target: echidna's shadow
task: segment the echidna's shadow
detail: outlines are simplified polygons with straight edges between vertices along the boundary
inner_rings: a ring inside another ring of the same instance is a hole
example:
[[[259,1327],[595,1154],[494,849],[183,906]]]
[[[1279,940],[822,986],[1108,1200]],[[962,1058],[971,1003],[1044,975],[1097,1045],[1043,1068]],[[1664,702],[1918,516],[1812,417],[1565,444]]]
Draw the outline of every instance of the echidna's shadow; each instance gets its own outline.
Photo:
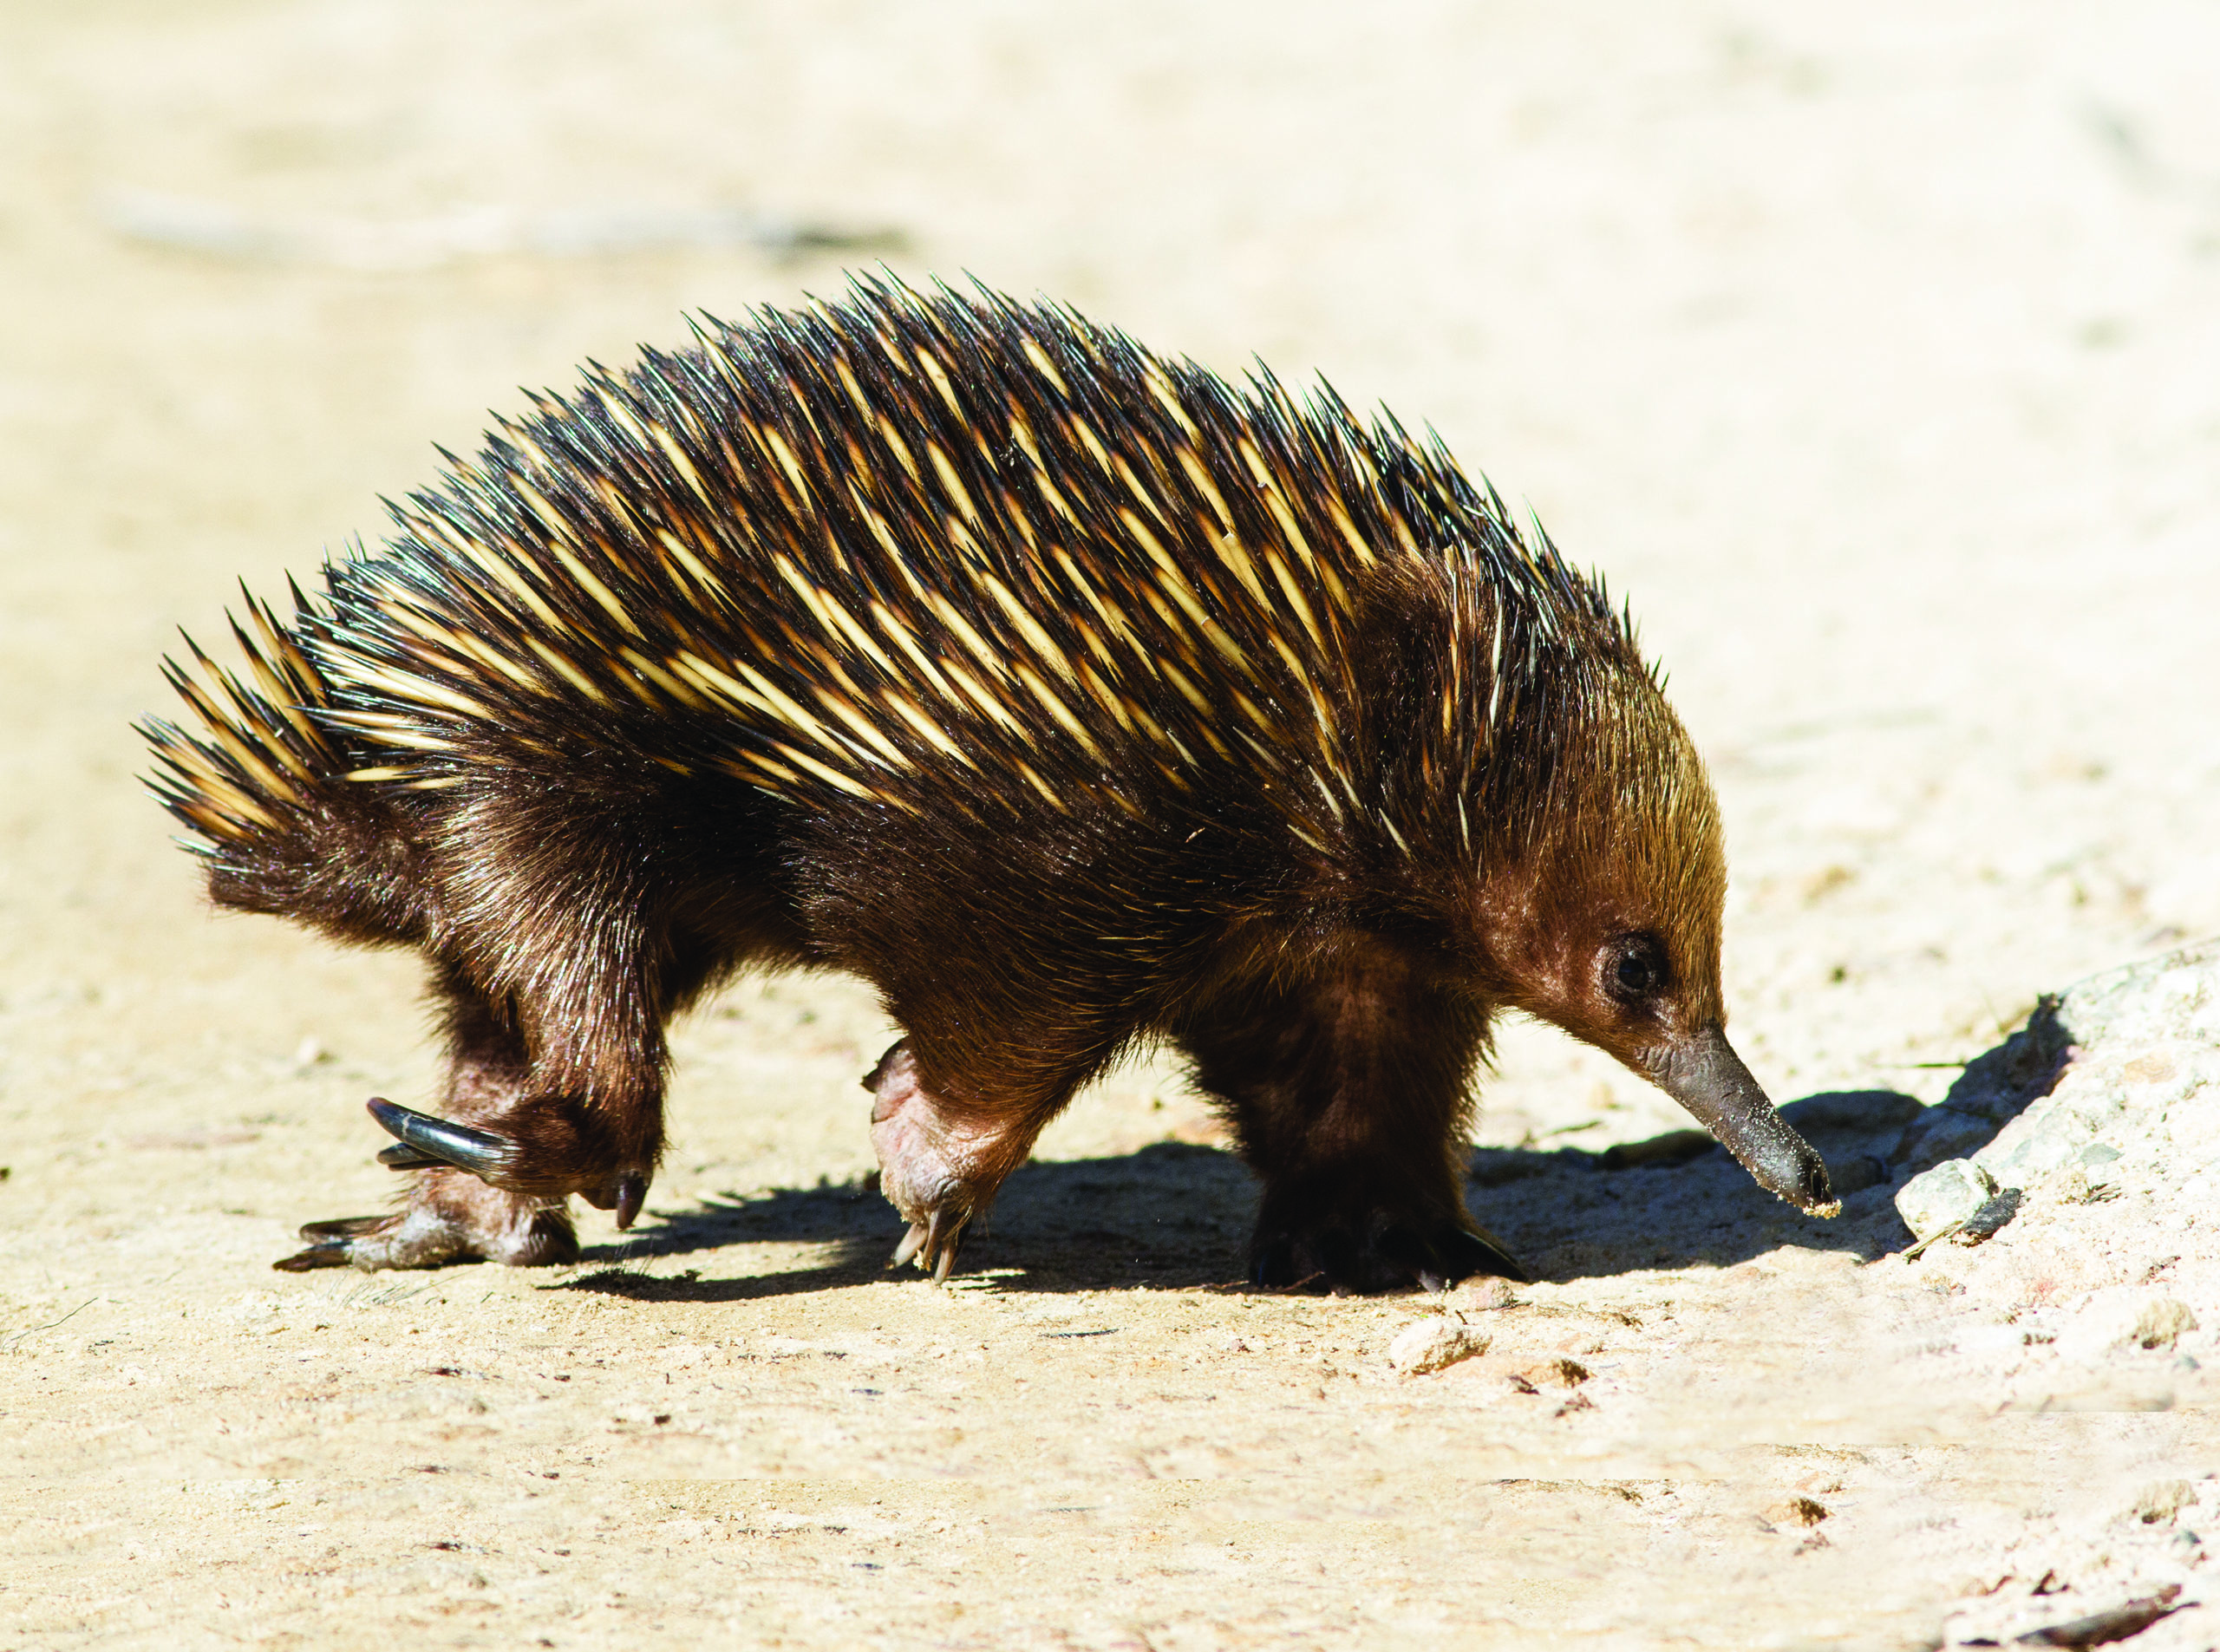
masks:
[[[1803,1216],[1758,1188],[1722,1151],[1678,1133],[1605,1152],[1506,1147],[1474,1150],[1469,1202],[1476,1216],[1541,1278],[1560,1280],[1696,1265],[1727,1266],[1788,1244],[1876,1257],[1902,1244],[1884,1172],[1846,1199],[1844,1217],[1827,1222]],[[1244,1250],[1257,1202],[1254,1179],[1230,1152],[1166,1141],[1118,1158],[1029,1164],[1009,1179],[986,1231],[968,1237],[961,1256],[963,1277],[989,1277],[996,1290],[1032,1292],[1233,1285],[1244,1277]],[[674,1211],[624,1243],[588,1247],[584,1260],[602,1269],[566,1280],[565,1288],[656,1300],[739,1301],[829,1290],[878,1280],[904,1224],[873,1189],[837,1185],[732,1197]],[[1872,1176],[1873,1142],[1816,1131],[1817,1144],[1839,1174]],[[765,1247],[812,1247],[806,1263],[761,1269]],[[683,1255],[703,1264],[680,1276],[638,1265]]]
[[[1932,1107],[1891,1091],[1824,1093],[1793,1101],[1781,1111],[1826,1159],[1845,1208],[1832,1221],[1806,1217],[1766,1192],[1709,1139],[1688,1130],[1596,1152],[1530,1146],[1474,1149],[1466,1194],[1474,1215],[1541,1279],[1561,1281],[1642,1270],[1730,1265],[1786,1246],[1848,1253],[1870,1261],[1901,1247],[1907,1237],[1893,1207],[1892,1192],[1914,1168],[1975,1151],[2057,1079],[2068,1041],[2047,1002],[2023,1030],[1969,1064],[1945,1101]],[[1028,1164],[1006,1183],[986,1231],[968,1236],[960,1259],[967,1278],[986,1276],[996,1290],[1052,1292],[1139,1286],[1169,1289],[1233,1285],[1244,1277],[1244,1251],[1257,1200],[1253,1178],[1228,1152],[1162,1141],[1116,1158]],[[872,1188],[831,1185],[723,1198],[675,1211],[623,1244],[587,1248],[584,1260],[600,1268],[557,1287],[663,1300],[737,1301],[821,1290],[878,1280],[904,1224]],[[738,1267],[692,1269],[678,1277],[629,1266],[658,1258],[715,1253]],[[761,1246],[817,1247],[805,1266],[763,1270],[747,1267]]]
[[[1243,1250],[1255,1205],[1254,1179],[1229,1152],[1178,1142],[1159,1142],[1112,1159],[1028,1163],[1007,1181],[983,1230],[967,1233],[960,1256],[961,1277],[992,1277],[994,1289],[1038,1291],[1096,1290],[1136,1285],[1183,1289],[1233,1282],[1243,1275]],[[583,1261],[615,1265],[566,1282],[568,1288],[664,1300],[736,1301],[835,1288],[886,1277],[885,1263],[906,1225],[875,1190],[861,1185],[827,1185],[724,1198],[663,1215],[662,1223],[622,1244],[586,1247]],[[819,1247],[806,1266],[782,1271],[676,1278],[627,1267],[658,1257],[729,1251],[738,1258],[762,1245]]]

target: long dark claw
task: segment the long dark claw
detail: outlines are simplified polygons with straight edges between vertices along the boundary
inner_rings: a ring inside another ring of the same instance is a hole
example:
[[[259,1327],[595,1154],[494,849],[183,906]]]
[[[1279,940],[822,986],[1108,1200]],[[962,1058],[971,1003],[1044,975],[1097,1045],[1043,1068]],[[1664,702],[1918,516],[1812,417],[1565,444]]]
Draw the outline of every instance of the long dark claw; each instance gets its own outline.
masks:
[[[911,1224],[889,1259],[888,1267],[895,1269],[914,1259],[921,1270],[929,1272],[936,1283],[944,1282],[950,1273],[969,1216],[957,1216],[936,1209],[922,1222]]]
[[[275,1270],[297,1272],[352,1265],[349,1239],[342,1235],[318,1240],[300,1251],[275,1262],[272,1265]]]
[[[1520,1283],[1531,1283],[1531,1274],[1491,1237],[1461,1229],[1440,1247],[1441,1270],[1452,1283],[1473,1276],[1496,1277]]]
[[[1403,1270],[1426,1291],[1438,1294],[1466,1277],[1476,1275],[1491,1275],[1526,1281],[1525,1270],[1487,1236],[1464,1229],[1425,1231],[1402,1224],[1393,1224],[1381,1231],[1374,1244],[1381,1258]]]
[[[561,1203],[506,1192],[467,1177],[428,1178],[413,1190],[409,1206],[389,1216],[342,1218],[308,1223],[299,1231],[308,1247],[272,1264],[278,1271],[297,1272],[343,1266],[362,1270],[433,1268],[456,1262],[486,1259],[519,1266],[562,1264],[576,1261],[579,1250],[567,1211]]]
[[[917,1261],[921,1270],[933,1274],[937,1281],[945,1276],[941,1270],[945,1266],[942,1247],[949,1241],[944,1233],[945,1211],[937,1207],[928,1216],[925,1241]]]
[[[378,1155],[381,1161],[398,1169],[420,1168],[430,1164],[462,1169],[492,1183],[508,1170],[514,1153],[513,1145],[506,1137],[421,1113],[380,1098],[370,1098],[366,1107],[378,1124],[402,1144],[402,1150],[386,1149]]]
[[[375,1156],[377,1162],[397,1171],[402,1171],[445,1166],[447,1160],[431,1156],[411,1146],[398,1143],[382,1150]]]
[[[618,1183],[615,1208],[615,1224],[619,1231],[628,1230],[633,1224],[643,1205],[647,1186],[646,1179],[636,1173],[621,1178]]]
[[[347,1218],[335,1218],[305,1224],[298,1231],[298,1237],[316,1242],[355,1237],[372,1231],[391,1218],[379,1216],[366,1216]]]
[[[890,1269],[900,1267],[916,1256],[925,1242],[926,1230],[923,1224],[913,1223],[908,1229],[889,1259],[887,1265]]]
[[[276,1270],[296,1272],[353,1265],[352,1240],[392,1223],[389,1217],[367,1216],[346,1218],[334,1218],[304,1224],[298,1231],[298,1237],[310,1242],[307,1248],[272,1263]]]

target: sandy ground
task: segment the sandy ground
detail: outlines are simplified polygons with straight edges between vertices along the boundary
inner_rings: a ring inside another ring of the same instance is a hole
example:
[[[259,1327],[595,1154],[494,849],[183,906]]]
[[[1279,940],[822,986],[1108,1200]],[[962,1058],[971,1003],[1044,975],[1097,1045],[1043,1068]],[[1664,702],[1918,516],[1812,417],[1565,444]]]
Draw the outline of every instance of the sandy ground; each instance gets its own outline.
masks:
[[[1683,1124],[1663,1097],[1549,1032],[1515,1029],[1488,1093],[1472,1199],[1544,1281],[1428,1300],[1285,1298],[1233,1290],[1252,1192],[1172,1070],[1130,1068],[1058,1123],[947,1289],[879,1270],[899,1224],[872,1194],[859,1075],[890,1033],[852,983],[785,979],[733,991],[680,1029],[673,1155],[630,1240],[591,1216],[578,1269],[296,1277],[270,1272],[299,1221],[377,1208],[390,1192],[362,1098],[423,1099],[431,1069],[408,961],[338,952],[273,922],[212,917],[133,774],[176,624],[212,638],[231,582],[308,569],[530,386],[682,336],[682,317],[837,289],[845,262],[1041,290],[1230,372],[1253,354],[1436,428],[1633,601],[1717,779],[1735,856],[1727,953],[1737,1041],[1779,1100],[1856,1093],[1836,1162],[1881,1156],[2050,989],[2220,930],[2220,757],[2211,638],[2220,577],[2220,13],[2197,4],[1296,6],[791,4],[21,0],[0,11],[0,1647],[753,1645],[1172,1648],[1388,1644],[1931,1647],[2002,1637],[2210,1577],[2197,1528],[2220,1523],[2220,1297],[2197,1053],[2219,1035],[2211,956],[2131,983],[2141,1008],[2067,1067],[2122,1144],[2114,1182],[2054,1176],[1985,1246],[1944,1240],[1913,1263],[1885,1181],[1823,1225],[1769,1202],[1716,1159],[1608,1169],[1597,1154]],[[1388,1344],[1437,1316],[1488,1350],[1430,1376],[1401,1374]],[[2220,1642],[2220,1592],[2132,1642],[2171,1649]],[[2058,1076],[2048,1059],[2013,1069],[1987,1133]]]

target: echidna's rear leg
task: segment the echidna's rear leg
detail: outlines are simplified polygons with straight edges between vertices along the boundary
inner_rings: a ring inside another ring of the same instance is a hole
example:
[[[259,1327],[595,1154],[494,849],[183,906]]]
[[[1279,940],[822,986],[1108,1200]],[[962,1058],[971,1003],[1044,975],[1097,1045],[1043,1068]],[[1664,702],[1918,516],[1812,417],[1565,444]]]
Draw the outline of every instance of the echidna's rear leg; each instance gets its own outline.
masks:
[[[952,1267],[964,1226],[985,1208],[1002,1179],[1029,1152],[1033,1134],[1022,1113],[1002,1116],[950,1106],[922,1074],[911,1040],[904,1038],[888,1049],[862,1083],[873,1094],[871,1137],[881,1166],[880,1190],[911,1225],[890,1261],[895,1266],[915,1258],[919,1267],[944,1279]]]
[[[1203,1087],[1226,1103],[1244,1155],[1264,1183],[1250,1257],[1253,1283],[1277,1287],[1316,1281],[1336,1289],[1370,1290],[1417,1283],[1433,1287],[1475,1273],[1525,1278],[1518,1263],[1472,1226],[1461,1203],[1460,1150],[1470,1075],[1485,1041],[1485,1016],[1472,1005],[1437,990],[1397,958],[1385,956],[1343,958],[1290,985],[1262,987],[1208,1008],[1179,1032]]]
[[[403,1209],[388,1216],[312,1223],[301,1229],[309,1247],[274,1265],[287,1271],[343,1265],[369,1270],[434,1267],[448,1262],[489,1260],[516,1265],[547,1265],[575,1261],[578,1248],[565,1197],[503,1191],[457,1167],[434,1166],[418,1170]],[[524,1042],[513,1024],[456,970],[448,970],[440,981],[450,1055],[441,1114],[464,1126],[496,1123],[529,1093],[532,1069]]]
[[[573,1192],[629,1225],[640,1210],[663,1147],[668,1016],[737,959],[801,957],[800,932],[777,882],[773,839],[759,811],[704,811],[698,800],[643,786],[630,764],[599,771],[578,763],[563,790],[490,769],[430,827],[428,861],[439,891],[439,943],[452,1066],[442,1120],[380,1101],[372,1113],[399,1140],[379,1155],[395,1167],[423,1172],[395,1224],[313,1231],[314,1256],[368,1267],[417,1265],[475,1256],[519,1263],[568,1260],[578,1251],[565,1203]]]
[[[891,1047],[862,1082],[872,1093],[872,1139],[881,1165],[881,1191],[911,1226],[890,1260],[892,1266],[911,1260],[939,1279],[948,1276],[966,1225],[986,1211],[1003,1180],[1027,1159],[1039,1133],[1093,1070],[1094,1063],[1079,1052],[1058,1060],[1018,1026],[1008,1026],[997,1056],[966,1060],[965,1041],[953,1041],[936,1064],[936,1041],[908,1036]]]

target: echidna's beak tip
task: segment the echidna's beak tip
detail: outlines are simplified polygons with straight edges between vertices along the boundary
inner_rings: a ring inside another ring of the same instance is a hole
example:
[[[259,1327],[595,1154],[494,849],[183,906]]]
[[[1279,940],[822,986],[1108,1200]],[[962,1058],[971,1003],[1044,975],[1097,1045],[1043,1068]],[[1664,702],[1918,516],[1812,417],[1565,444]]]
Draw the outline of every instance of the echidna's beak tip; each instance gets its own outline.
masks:
[[[1829,1218],[1841,1212],[1824,1160],[1779,1114],[1716,1024],[1680,1043],[1658,1051],[1646,1065],[1654,1080],[1710,1132],[1764,1188],[1809,1214]]]

